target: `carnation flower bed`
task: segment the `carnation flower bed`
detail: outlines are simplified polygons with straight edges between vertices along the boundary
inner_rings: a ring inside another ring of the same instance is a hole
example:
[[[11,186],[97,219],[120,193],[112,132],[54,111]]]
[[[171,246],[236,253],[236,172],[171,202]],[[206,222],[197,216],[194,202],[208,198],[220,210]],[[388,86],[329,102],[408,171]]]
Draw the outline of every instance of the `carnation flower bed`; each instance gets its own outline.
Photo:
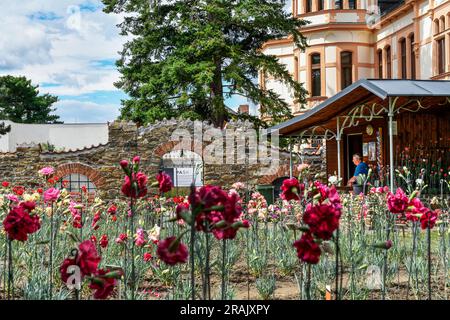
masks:
[[[308,179],[306,175],[284,181],[281,199],[269,206],[262,195],[249,189],[242,183],[236,183],[230,191],[217,186],[193,187],[188,196],[165,196],[172,188],[170,177],[161,172],[156,178],[139,171],[139,156],[131,161],[121,161],[117,168],[124,171],[124,183],[120,187],[123,197],[109,201],[89,196],[83,187],[76,201],[61,185],[51,167],[40,170],[42,181],[35,181],[40,187],[32,189],[5,181],[0,188],[0,216],[3,223],[0,236],[0,297],[4,299],[244,299],[448,299],[449,281],[449,251],[450,239],[448,198],[444,196],[427,199],[421,198],[421,191],[408,186],[393,193],[385,188],[372,188],[366,197],[339,194],[334,186]]]

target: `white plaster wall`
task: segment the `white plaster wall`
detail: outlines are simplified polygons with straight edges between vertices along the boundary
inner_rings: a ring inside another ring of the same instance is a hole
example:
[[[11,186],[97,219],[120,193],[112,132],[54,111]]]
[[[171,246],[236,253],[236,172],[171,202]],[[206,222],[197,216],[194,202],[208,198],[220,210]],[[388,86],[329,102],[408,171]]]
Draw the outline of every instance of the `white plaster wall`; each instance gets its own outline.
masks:
[[[108,143],[108,125],[106,124],[20,124],[8,122],[11,126],[11,132],[6,136],[0,137],[0,151],[5,152],[12,152],[16,151],[17,145],[35,143],[48,143],[53,144],[57,149],[71,150],[80,149],[94,145],[103,144]],[[6,146],[4,139],[8,141]]]
[[[305,67],[307,66],[307,62],[306,57],[307,57],[306,53],[302,52],[300,52],[299,57],[299,66],[301,67]]]
[[[420,33],[420,40],[424,40],[432,36],[433,24],[432,20],[427,16],[426,16],[419,21]]]
[[[285,85],[279,81],[277,81],[272,79],[267,81],[266,88],[272,90],[281,96],[280,97],[280,98],[285,100],[288,104],[292,104],[293,100],[293,97],[292,90]]]
[[[336,94],[336,68],[334,67],[328,67],[330,68],[326,68],[326,96],[329,97],[330,97]]]
[[[293,44],[285,44],[283,45],[271,45],[263,50],[263,53],[267,55],[280,55],[293,54],[294,47]]]
[[[350,42],[354,42],[373,43],[373,37],[369,31],[357,31],[339,30],[335,30],[330,32],[325,33],[319,32],[311,33],[308,38],[309,44],[313,45],[316,44],[331,43]]]
[[[298,1],[297,4],[297,10],[298,14],[302,14],[300,13],[303,12],[303,1]]]
[[[335,31],[326,33],[326,34],[319,32],[311,33],[308,38],[308,44],[313,45],[328,43],[351,42],[355,42],[355,35],[358,33],[354,32],[344,31],[337,30]]]
[[[10,133],[8,133],[4,135],[0,135],[0,152],[8,152],[9,150],[9,137]],[[12,123],[9,121],[0,121],[0,123],[5,123],[6,127],[7,126]]]
[[[311,26],[325,24],[329,22],[329,15],[327,14],[318,14],[310,16],[304,18],[304,20],[306,20],[310,22],[307,26]]]
[[[335,18],[336,22],[341,23],[357,23],[359,18],[357,13],[353,12],[338,12],[337,14],[336,12]]]
[[[379,31],[376,36],[377,42],[397,31],[413,23],[414,12],[409,13],[403,17],[395,20],[395,23],[392,23],[381,29]]]
[[[353,40],[356,42],[373,43],[373,35],[371,32],[365,31],[353,31]]]
[[[372,48],[370,48],[366,46],[358,46],[358,59],[360,63],[374,63],[374,59],[373,52]]]
[[[358,80],[361,79],[367,79],[374,78],[374,71],[372,68],[360,67],[358,69]]]
[[[422,15],[428,12],[429,8],[429,1],[423,1],[419,6],[419,15]]]
[[[367,2],[368,4],[367,0],[361,0],[360,3],[360,9],[366,9],[367,7]]]
[[[307,81],[307,73],[304,69],[303,71],[300,71],[299,74],[299,82],[302,83],[306,83]]]
[[[327,5],[328,4],[327,8],[330,9],[334,9],[334,0],[326,0]]]
[[[323,44],[325,41],[325,39],[322,33],[314,33],[316,34],[311,34],[307,39],[307,43],[312,46],[314,45]]]
[[[336,46],[327,46],[325,49],[325,62],[328,63],[335,63],[336,61]]]
[[[286,66],[287,70],[292,74],[294,73],[295,66],[294,56],[290,56],[286,57],[280,57],[279,60],[280,63]]]
[[[428,79],[432,77],[432,45],[433,44],[429,43],[420,47],[420,73],[421,79]]]

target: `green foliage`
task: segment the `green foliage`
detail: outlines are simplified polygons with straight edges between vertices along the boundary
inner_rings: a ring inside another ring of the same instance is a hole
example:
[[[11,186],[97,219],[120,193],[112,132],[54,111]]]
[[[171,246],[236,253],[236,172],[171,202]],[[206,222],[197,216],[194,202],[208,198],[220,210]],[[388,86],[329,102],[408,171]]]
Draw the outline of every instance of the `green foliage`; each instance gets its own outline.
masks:
[[[56,148],[55,145],[54,145],[49,142],[45,142],[47,143],[41,143],[40,146],[42,151],[47,152],[57,152],[64,151],[64,148]]]
[[[268,300],[272,297],[274,292],[275,292],[276,286],[276,279],[274,275],[268,275],[270,276],[265,276],[257,279],[256,282],[256,287],[258,292],[260,296],[263,300]]]
[[[49,94],[40,95],[39,93],[38,86],[32,85],[31,81],[23,77],[7,76],[0,76],[0,119],[5,120],[9,120],[18,123],[58,123],[59,116],[50,114],[56,110],[56,109],[51,106],[58,101],[58,98]],[[2,132],[2,128],[0,125],[0,133]]]
[[[172,0],[163,2],[143,0],[103,0],[105,6],[104,12],[125,14],[126,18],[120,26],[123,36],[133,36],[124,46],[117,66],[122,75],[116,86],[124,90],[132,99],[123,102],[121,118],[141,123],[146,123],[173,116],[181,116],[195,119],[210,120],[220,127],[230,116],[224,100],[233,95],[243,96],[261,105],[260,112],[277,122],[291,117],[290,107],[275,91],[261,88],[255,81],[260,70],[291,88],[296,100],[304,103],[306,92],[302,85],[294,80],[284,65],[279,63],[278,58],[262,54],[260,48],[268,41],[291,37],[296,47],[303,49],[307,42],[298,30],[306,23],[284,12],[285,0],[250,0],[246,1],[230,0]]]

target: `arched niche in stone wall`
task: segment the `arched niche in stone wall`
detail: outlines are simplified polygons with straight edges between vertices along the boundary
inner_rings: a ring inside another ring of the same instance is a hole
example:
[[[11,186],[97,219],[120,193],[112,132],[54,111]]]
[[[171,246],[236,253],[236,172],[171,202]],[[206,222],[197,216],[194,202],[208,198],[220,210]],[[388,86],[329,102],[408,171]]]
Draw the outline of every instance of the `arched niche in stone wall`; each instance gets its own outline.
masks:
[[[173,150],[166,153],[161,157],[161,170],[162,170],[171,176],[173,182],[175,187],[188,188],[193,183],[197,186],[203,186],[204,173],[203,170],[204,169],[202,157],[193,151],[180,149],[182,150]]]
[[[54,176],[60,177],[60,183],[64,182],[65,186],[69,192],[75,193],[80,192],[81,187],[85,186],[91,194],[102,188],[105,183],[104,179],[100,172],[88,165],[83,164],[73,162],[75,163],[66,163],[61,165],[56,168]]]

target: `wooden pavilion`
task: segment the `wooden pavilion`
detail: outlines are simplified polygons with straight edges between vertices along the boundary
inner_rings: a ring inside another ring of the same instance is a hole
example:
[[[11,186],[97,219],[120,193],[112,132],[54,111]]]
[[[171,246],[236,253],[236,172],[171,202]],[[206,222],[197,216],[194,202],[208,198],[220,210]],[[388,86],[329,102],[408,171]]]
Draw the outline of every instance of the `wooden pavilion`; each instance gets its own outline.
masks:
[[[450,160],[450,81],[426,80],[381,80],[363,79],[354,83],[337,94],[303,114],[271,128],[272,133],[278,131],[281,136],[298,138],[300,141],[306,138],[321,137],[326,140],[327,175],[337,174],[345,183],[352,175],[355,169],[351,159],[354,153],[362,154],[365,162],[374,168],[379,176],[380,184],[395,186],[394,177],[394,169],[410,162],[421,161],[431,166],[436,165],[435,171],[439,170],[441,175],[449,172]]]

